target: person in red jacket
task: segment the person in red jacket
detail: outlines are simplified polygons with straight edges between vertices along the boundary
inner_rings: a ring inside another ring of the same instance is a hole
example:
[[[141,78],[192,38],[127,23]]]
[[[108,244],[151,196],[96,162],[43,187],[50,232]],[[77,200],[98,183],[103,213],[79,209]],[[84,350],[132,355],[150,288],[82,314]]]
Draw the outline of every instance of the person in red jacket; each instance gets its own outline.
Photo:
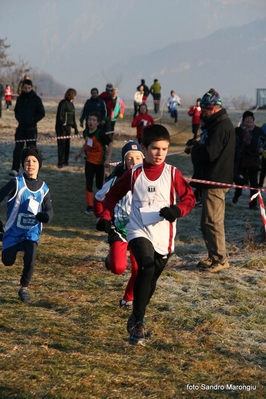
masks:
[[[151,115],[149,113],[148,115],[148,110],[146,104],[141,104],[139,107],[139,112],[137,116],[133,119],[131,126],[137,128],[137,137],[136,135],[139,144],[141,144],[142,140],[142,132],[145,126],[147,126],[151,125],[155,123],[155,121]]]
[[[198,98],[196,102],[196,105],[191,106],[190,110],[188,111],[188,115],[192,116],[192,132],[194,136],[193,138],[196,139],[200,125],[200,117],[202,112],[200,106],[201,98]]]
[[[9,110],[9,107],[12,106],[12,90],[10,86],[11,85],[6,85],[6,88],[4,92],[5,99],[6,105],[6,110]]]
[[[112,83],[107,83],[106,86],[105,91],[104,91],[98,96],[105,102],[107,113],[107,117],[106,122],[104,126],[104,132],[108,132],[111,131],[111,123],[112,105],[113,103],[112,98],[112,92],[114,88]]]

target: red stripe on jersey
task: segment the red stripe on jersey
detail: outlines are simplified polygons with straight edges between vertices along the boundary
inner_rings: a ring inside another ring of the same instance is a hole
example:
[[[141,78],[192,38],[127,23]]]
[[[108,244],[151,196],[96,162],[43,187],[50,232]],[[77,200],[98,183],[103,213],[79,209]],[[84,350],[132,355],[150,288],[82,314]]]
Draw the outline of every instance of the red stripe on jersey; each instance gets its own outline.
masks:
[[[175,167],[172,166],[171,171],[171,179],[170,196],[170,206],[173,205],[174,205],[175,195],[174,181],[175,175]],[[171,253],[172,251],[172,246],[173,234],[173,223],[169,223],[169,240],[168,249],[168,253]],[[174,223],[176,223],[175,221]]]

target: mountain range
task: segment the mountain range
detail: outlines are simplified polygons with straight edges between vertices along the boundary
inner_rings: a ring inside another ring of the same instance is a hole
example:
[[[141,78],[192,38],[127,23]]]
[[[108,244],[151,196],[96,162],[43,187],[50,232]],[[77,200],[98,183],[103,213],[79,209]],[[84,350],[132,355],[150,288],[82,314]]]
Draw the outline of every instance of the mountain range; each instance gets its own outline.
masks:
[[[115,84],[118,80],[121,96],[128,98],[133,98],[135,90],[141,79],[145,79],[149,87],[157,77],[162,86],[162,94],[167,97],[171,90],[175,90],[177,94],[184,98],[193,96],[198,98],[213,86],[222,96],[229,97],[243,96],[255,100],[256,89],[266,87],[266,19],[264,18],[243,26],[221,29],[204,38],[197,40],[178,42],[152,52],[145,48],[145,37],[143,41],[143,46],[140,46],[140,53],[128,58],[122,59],[113,65],[94,74],[81,82],[81,87],[99,86],[102,90],[108,80]]]
[[[108,62],[98,64],[105,66],[97,68],[97,73],[89,74],[89,68],[85,79],[81,73],[76,76],[75,87],[80,94],[89,95],[91,87],[98,87],[100,92],[104,90],[106,83],[110,82],[118,86],[121,97],[131,102],[137,87],[143,78],[149,87],[157,77],[161,84],[163,97],[168,97],[172,89],[181,97],[183,103],[189,103],[200,97],[213,86],[219,92],[223,99],[243,98],[243,100],[254,104],[256,100],[256,88],[266,88],[266,17],[249,24],[236,27],[220,29],[206,37],[196,40],[177,42],[152,52],[145,45],[145,37],[139,48],[139,53],[131,57],[126,57],[121,53],[120,58],[115,64],[108,66]],[[68,83],[63,82],[59,83],[46,73],[39,73],[33,76],[40,93],[57,96],[63,95]],[[83,53],[83,65],[89,65],[90,54]]]

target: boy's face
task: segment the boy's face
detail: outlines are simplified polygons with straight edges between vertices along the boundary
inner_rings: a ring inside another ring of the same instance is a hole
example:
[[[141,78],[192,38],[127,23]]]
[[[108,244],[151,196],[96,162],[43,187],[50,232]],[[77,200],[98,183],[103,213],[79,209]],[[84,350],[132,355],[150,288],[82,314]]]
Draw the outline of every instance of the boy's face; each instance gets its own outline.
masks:
[[[88,121],[88,126],[90,131],[93,131],[98,127],[99,123],[97,119],[97,117],[93,116],[89,116]]]
[[[248,128],[253,127],[254,123],[254,121],[253,117],[249,116],[247,117],[243,120],[243,122],[244,126]]]
[[[160,140],[158,141],[153,141],[148,147],[148,148],[143,147],[144,157],[145,155],[145,160],[149,163],[153,165],[158,165],[162,164],[165,160],[167,153],[168,153],[169,143],[167,140]]]
[[[38,174],[39,168],[39,163],[36,157],[35,157],[31,155],[27,157],[26,158],[24,162],[24,170],[28,177],[34,179],[36,179]]]
[[[129,152],[128,152],[125,158],[126,167],[127,169],[131,169],[136,165],[137,165],[143,162],[143,157],[139,151],[131,151]]]
[[[27,84],[24,84],[22,90],[24,91],[22,92],[28,93],[32,90],[32,86]]]
[[[98,92],[97,90],[92,90],[91,94],[91,98],[94,99],[96,99],[97,98],[99,93]]]

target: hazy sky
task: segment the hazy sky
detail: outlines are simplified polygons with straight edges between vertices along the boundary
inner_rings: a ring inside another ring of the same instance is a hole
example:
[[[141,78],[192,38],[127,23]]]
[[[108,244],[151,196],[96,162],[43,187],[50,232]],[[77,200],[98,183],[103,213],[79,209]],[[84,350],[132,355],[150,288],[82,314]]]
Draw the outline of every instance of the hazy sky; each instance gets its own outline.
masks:
[[[11,44],[10,53],[15,60],[21,59],[29,61],[30,66],[49,73],[58,81],[67,85],[72,84],[78,89],[87,76],[92,76],[97,71],[105,69],[123,58],[153,51],[173,43],[205,37],[221,28],[240,26],[266,16],[266,0],[113,0],[1,0],[0,29],[0,38],[7,38],[7,43]]]

